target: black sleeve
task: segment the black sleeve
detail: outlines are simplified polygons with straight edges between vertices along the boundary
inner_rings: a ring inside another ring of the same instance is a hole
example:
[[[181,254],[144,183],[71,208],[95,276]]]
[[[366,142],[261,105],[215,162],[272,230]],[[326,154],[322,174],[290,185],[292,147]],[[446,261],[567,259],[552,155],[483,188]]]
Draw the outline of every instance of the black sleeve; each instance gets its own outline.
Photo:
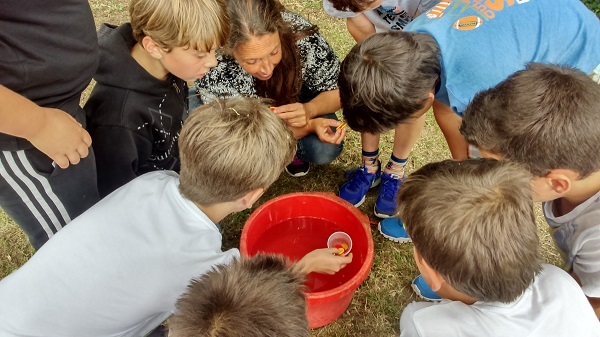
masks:
[[[127,128],[115,126],[100,126],[95,129],[92,135],[92,145],[96,158],[96,163],[98,179],[98,186],[100,195],[102,198],[137,177],[140,173],[140,165],[146,162],[151,153],[152,145],[150,141],[138,134],[133,132]]]

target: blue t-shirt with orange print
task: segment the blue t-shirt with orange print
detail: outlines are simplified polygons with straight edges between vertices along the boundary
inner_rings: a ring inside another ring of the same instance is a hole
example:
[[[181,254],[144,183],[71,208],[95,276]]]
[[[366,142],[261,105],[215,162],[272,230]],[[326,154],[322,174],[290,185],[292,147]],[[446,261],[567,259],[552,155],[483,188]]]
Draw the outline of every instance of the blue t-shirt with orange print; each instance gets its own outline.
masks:
[[[580,0],[444,0],[408,25],[403,30],[430,34],[440,46],[442,70],[440,87],[436,94],[436,100],[449,106],[461,116],[469,103],[477,92],[494,86],[516,71],[523,69],[529,62],[569,65],[589,74],[600,64],[600,20],[582,4]]]

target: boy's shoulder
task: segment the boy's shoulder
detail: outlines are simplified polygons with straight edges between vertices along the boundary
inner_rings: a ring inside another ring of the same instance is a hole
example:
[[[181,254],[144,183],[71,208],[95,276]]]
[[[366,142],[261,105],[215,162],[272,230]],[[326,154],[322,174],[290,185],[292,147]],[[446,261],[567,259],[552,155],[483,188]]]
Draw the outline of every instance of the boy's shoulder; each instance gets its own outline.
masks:
[[[549,201],[543,203],[543,212],[546,219],[550,226],[556,228],[566,225],[570,225],[578,227],[578,233],[589,228],[600,226],[600,191],[597,191],[594,195],[575,207],[575,208],[568,213],[560,215],[561,214],[556,214],[557,203],[561,202],[561,199],[557,199]]]
[[[551,265],[544,265],[543,271],[537,276],[534,282],[521,297],[510,303],[492,303],[479,301],[471,305],[456,301],[447,300],[437,303],[414,302],[408,305],[402,314],[400,325],[403,336],[446,336],[451,335],[474,336],[486,335],[485,331],[494,331],[496,335],[523,335],[532,336],[565,335],[596,336],[589,331],[600,331],[600,325],[581,290],[572,277],[559,268]],[[550,307],[560,309],[554,310],[542,310]],[[546,328],[539,329],[540,325]],[[577,328],[572,327],[578,324]]]

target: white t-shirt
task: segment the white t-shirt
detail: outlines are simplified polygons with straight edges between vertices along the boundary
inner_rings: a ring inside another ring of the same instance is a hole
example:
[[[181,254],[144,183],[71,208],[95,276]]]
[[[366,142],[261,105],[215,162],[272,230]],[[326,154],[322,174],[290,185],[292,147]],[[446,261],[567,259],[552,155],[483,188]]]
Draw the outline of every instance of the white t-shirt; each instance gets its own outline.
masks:
[[[382,4],[377,8],[360,13],[356,13],[348,11],[340,11],[334,8],[329,0],[323,0],[323,9],[330,15],[339,18],[349,18],[364,14],[372,22],[376,29],[376,32],[382,32],[396,30],[401,30],[419,14],[428,10],[437,4],[440,0],[383,0]]]
[[[443,300],[439,303],[423,302],[414,302],[408,305],[403,312],[400,321],[400,337],[450,337],[454,336],[467,337],[485,337],[490,336],[507,337],[526,337],[575,336],[579,337],[600,336],[600,324],[592,308],[574,279],[561,269],[550,265],[544,265],[544,269],[536,278],[533,284],[518,299],[511,303],[495,303],[477,302],[469,306],[459,301]]]
[[[73,221],[50,240],[23,266],[0,282],[0,336],[104,336],[143,336],[172,314],[176,301],[191,279],[205,273],[214,265],[228,263],[240,254],[237,249],[221,252],[221,234],[213,222],[190,201],[182,197],[178,190],[179,179],[176,173],[168,171],[147,173],[137,178],[108,196]]]
[[[558,217],[554,215],[555,201],[547,202],[543,204],[544,215],[551,228],[551,232],[557,246],[563,256],[565,262],[563,269],[568,271],[572,270],[579,278],[582,284],[582,288],[585,294],[590,297],[600,297],[600,191],[590,198],[565,215]]]

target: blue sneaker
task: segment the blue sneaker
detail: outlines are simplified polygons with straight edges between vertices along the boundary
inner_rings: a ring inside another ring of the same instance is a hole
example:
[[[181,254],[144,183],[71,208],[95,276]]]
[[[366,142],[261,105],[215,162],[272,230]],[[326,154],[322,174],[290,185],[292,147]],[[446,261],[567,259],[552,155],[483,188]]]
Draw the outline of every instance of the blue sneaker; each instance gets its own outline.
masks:
[[[385,174],[385,173],[381,175],[381,185],[377,199],[374,208],[374,212],[377,217],[382,218],[388,218],[394,215],[396,210],[397,204],[397,194],[403,181],[404,181],[404,177],[400,179],[397,175],[391,174]]]
[[[411,240],[403,225],[402,221],[396,217],[391,217],[381,220],[378,225],[378,228],[381,234],[386,238],[395,242],[402,243],[406,243],[411,242]]]
[[[441,297],[431,289],[424,279],[422,275],[418,275],[412,282],[411,286],[415,293],[421,298],[425,300],[434,302],[441,301]]]
[[[362,204],[369,189],[378,185],[380,181],[381,171],[381,162],[376,173],[374,174],[368,172],[365,166],[360,167],[350,171],[346,172],[345,177],[350,179],[343,184],[340,188],[339,196],[343,199],[358,207]]]

